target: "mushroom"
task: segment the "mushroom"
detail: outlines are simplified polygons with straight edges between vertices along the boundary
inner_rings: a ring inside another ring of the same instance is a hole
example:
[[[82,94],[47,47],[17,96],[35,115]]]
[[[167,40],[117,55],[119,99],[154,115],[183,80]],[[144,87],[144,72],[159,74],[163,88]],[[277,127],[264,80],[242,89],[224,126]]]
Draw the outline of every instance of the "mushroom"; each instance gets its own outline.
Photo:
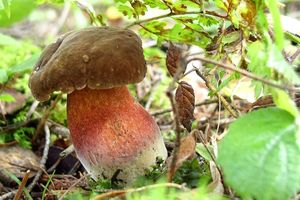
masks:
[[[145,170],[156,164],[157,158],[166,159],[167,153],[160,131],[154,119],[131,95],[126,85],[142,81],[146,73],[146,69],[141,40],[135,33],[129,30],[115,27],[91,27],[79,31],[75,31],[65,34],[54,43],[46,47],[36,65],[30,77],[29,83],[33,96],[40,101],[47,101],[51,93],[55,91],[67,92],[67,120],[76,154],[88,173],[90,173],[93,179],[116,177],[118,180],[122,180],[124,184],[130,184],[136,177],[144,174]]]

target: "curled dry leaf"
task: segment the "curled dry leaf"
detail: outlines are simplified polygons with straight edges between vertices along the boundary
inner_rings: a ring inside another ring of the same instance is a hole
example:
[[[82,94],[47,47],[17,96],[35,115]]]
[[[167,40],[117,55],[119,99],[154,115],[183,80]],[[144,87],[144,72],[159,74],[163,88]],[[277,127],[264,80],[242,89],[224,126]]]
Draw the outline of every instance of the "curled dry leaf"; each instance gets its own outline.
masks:
[[[194,135],[195,134],[189,134],[188,136],[181,139],[180,146],[178,153],[178,157],[177,158],[175,168],[175,172],[183,163],[183,162],[194,157],[195,153],[196,145],[196,141]],[[170,168],[170,166],[173,155],[170,157],[169,157],[167,162]]]
[[[184,81],[181,81],[178,86],[176,91],[175,98],[177,105],[178,113],[180,122],[188,131],[192,131],[191,130],[192,121],[194,120],[193,112],[194,114],[195,104],[195,98],[194,91],[191,85]]]
[[[177,47],[172,43],[170,43],[167,53],[166,62],[166,64],[168,71],[173,78],[176,73],[179,69],[178,76],[184,73],[186,69],[186,64],[183,58],[181,49]]]

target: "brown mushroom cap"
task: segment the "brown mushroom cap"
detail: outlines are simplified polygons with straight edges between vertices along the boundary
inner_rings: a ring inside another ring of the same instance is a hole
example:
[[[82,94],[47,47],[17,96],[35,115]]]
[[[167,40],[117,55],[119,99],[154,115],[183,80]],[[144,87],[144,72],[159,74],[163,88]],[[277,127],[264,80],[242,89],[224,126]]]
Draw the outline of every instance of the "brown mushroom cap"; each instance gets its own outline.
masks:
[[[92,27],[77,31],[70,32],[61,37],[54,43],[46,47],[36,65],[28,83],[33,95],[37,100],[42,101],[48,100],[50,95],[54,91],[60,91],[70,93],[76,89],[78,90],[87,86],[92,89],[100,89],[111,88],[139,82],[145,77],[146,69],[141,40],[134,32],[126,29],[114,27]]]

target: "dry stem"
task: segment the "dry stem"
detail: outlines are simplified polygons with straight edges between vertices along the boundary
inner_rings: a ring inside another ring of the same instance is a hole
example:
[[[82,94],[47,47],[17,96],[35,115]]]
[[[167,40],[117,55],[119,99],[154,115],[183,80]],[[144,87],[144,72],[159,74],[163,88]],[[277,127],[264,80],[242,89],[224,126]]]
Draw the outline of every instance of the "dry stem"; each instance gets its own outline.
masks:
[[[188,60],[188,62],[190,62],[194,60],[198,60],[204,62],[213,64],[217,66],[228,70],[237,72],[245,76],[261,82],[271,86],[277,88],[285,90],[288,90],[292,92],[299,92],[300,90],[299,88],[296,88],[292,86],[289,86],[281,85],[265,79],[245,70],[236,67],[232,65],[229,65],[216,61],[206,58],[202,57],[196,57]]]
[[[24,189],[29,178],[30,172],[30,170],[27,170],[22,180],[21,184],[20,184],[16,193],[13,199],[14,200],[19,200],[22,194],[23,190]]]

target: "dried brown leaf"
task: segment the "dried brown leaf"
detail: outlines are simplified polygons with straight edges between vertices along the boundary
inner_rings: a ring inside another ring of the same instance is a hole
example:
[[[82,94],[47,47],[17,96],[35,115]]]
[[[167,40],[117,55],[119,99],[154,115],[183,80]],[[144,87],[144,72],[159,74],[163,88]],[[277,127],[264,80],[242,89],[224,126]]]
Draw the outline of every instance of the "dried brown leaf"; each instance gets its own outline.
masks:
[[[194,136],[194,134],[189,134],[188,136],[181,139],[180,147],[178,152],[177,157],[175,168],[175,172],[183,163],[183,162],[194,157],[195,153],[196,144],[196,140]],[[173,158],[173,154],[168,160],[167,162],[170,168],[170,166],[171,162],[170,162]]]
[[[193,117],[195,106],[195,98],[194,91],[191,85],[184,81],[181,81],[176,91],[175,98],[177,105],[178,113],[180,122],[188,131],[192,131],[191,130],[192,121],[194,120],[194,115]]]
[[[166,64],[168,71],[173,78],[176,73],[178,69],[179,71],[178,76],[184,73],[186,68],[186,66],[185,62],[183,58],[181,49],[177,47],[172,43],[170,43],[167,53],[166,62]]]

